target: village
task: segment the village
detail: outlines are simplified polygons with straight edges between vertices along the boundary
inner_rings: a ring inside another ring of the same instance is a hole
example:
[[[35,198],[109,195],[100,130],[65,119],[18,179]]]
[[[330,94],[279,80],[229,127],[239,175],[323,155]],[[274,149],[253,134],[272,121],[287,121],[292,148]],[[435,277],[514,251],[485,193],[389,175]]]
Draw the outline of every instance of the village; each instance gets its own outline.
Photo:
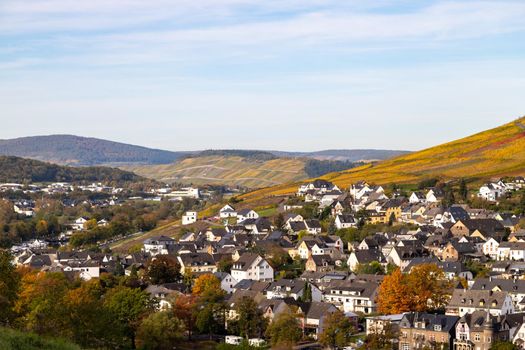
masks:
[[[46,271],[60,271],[69,276],[87,281],[109,274],[138,277],[144,283],[142,287],[158,305],[159,310],[172,308],[178,297],[190,295],[202,281],[211,280],[221,291],[220,297],[225,309],[224,320],[211,315],[212,322],[222,324],[201,332],[213,334],[232,346],[241,344],[248,337],[252,346],[274,344],[268,331],[257,326],[249,331],[229,326],[243,317],[241,305],[250,299],[266,324],[276,323],[284,315],[292,315],[299,325],[300,335],[293,342],[346,348],[487,350],[500,343],[511,343],[521,350],[525,347],[525,227],[522,214],[518,210],[500,211],[455,203],[453,191],[438,184],[411,192],[359,182],[344,190],[329,181],[317,180],[300,185],[295,196],[288,197],[267,217],[250,208],[237,209],[234,201],[222,206],[212,217],[199,218],[198,210],[184,212],[181,223],[185,228],[178,237],[156,236],[144,240],[140,250],[124,254],[83,249],[51,250],[43,241],[12,247],[15,265]],[[458,196],[470,197],[489,206],[522,193],[525,183],[522,177],[489,182],[470,194],[460,183]],[[407,295],[397,295],[397,299],[387,299],[390,288],[398,288],[392,278],[409,279],[413,274],[429,280],[428,285],[439,288],[440,296],[431,295],[413,306],[400,303]],[[147,278],[156,260],[177,269],[172,277],[153,281]],[[198,196],[199,191],[186,190],[176,191],[156,190],[155,195]],[[71,229],[83,231],[87,218],[80,218],[71,224]],[[339,322],[347,336],[330,338],[330,332],[337,332]],[[205,222],[207,228],[196,230],[194,225]],[[115,195],[120,190],[103,189]],[[102,219],[92,224],[108,225]]]

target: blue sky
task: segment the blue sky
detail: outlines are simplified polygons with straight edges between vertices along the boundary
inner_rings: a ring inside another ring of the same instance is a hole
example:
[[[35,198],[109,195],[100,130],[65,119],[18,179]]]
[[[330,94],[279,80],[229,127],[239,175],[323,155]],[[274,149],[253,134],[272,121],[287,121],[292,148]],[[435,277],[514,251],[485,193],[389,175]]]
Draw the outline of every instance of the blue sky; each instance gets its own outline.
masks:
[[[172,150],[191,150],[213,148],[316,150],[332,148],[380,148],[417,150],[505,123],[525,114],[525,1],[503,1],[263,0],[0,0],[0,138],[62,133],[96,137]]]

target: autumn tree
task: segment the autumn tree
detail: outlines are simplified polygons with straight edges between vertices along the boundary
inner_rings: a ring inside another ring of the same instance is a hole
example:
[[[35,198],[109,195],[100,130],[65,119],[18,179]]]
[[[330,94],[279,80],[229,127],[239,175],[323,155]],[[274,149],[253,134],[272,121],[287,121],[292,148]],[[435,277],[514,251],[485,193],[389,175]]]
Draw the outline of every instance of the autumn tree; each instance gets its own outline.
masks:
[[[224,292],[221,287],[221,283],[219,279],[215,275],[211,274],[203,274],[196,279],[193,286],[192,290],[192,294],[207,302],[217,302],[223,298]]]
[[[83,283],[77,288],[70,290],[66,293],[62,304],[65,311],[66,328],[65,332],[75,343],[87,348],[93,347],[100,348],[108,347],[109,348],[118,346],[120,341],[120,337],[125,329],[114,319],[112,314],[104,307],[102,300],[104,289],[99,279],[93,279]]]
[[[12,257],[8,250],[0,250],[0,325],[7,325],[13,318],[13,308],[15,304],[20,286],[20,277],[11,262]]]
[[[177,297],[173,303],[173,311],[175,316],[184,323],[186,331],[188,336],[188,340],[191,340],[195,326],[198,305],[197,301],[197,297],[194,295],[184,295],[184,294]]]
[[[175,257],[170,256],[166,255],[160,255],[155,257],[150,260],[147,266],[146,272],[146,276],[152,284],[159,284],[175,282],[180,279],[180,265]]]
[[[70,286],[63,273],[29,272],[22,276],[19,297],[15,305],[15,311],[20,315],[17,321],[20,328],[40,334],[53,336],[60,335],[61,330],[65,328],[65,311],[62,305],[63,299]]]
[[[449,301],[451,284],[445,276],[443,271],[434,264],[422,264],[413,268],[407,276],[407,282],[410,290],[411,306],[411,311],[424,312],[444,308]]]
[[[319,337],[319,343],[328,348],[333,349],[346,346],[350,341],[351,336],[355,330],[350,319],[346,317],[342,311],[337,310],[326,317],[323,330]]]
[[[266,331],[266,335],[270,340],[272,348],[284,348],[291,349],[302,337],[302,330],[296,317],[291,312],[284,312],[279,315],[268,327]]]
[[[147,349],[166,350],[174,348],[174,344],[178,342],[183,338],[184,332],[184,324],[178,319],[177,319],[171,311],[162,311],[160,312],[152,313],[141,322],[137,332],[137,342],[141,349]]]
[[[385,276],[385,277],[379,288],[377,300],[378,306],[378,312],[384,314],[396,314],[410,311],[411,304],[408,297],[409,293],[409,287],[405,277],[398,268],[390,275]]]
[[[447,303],[450,296],[450,291],[451,283],[446,279],[442,270],[438,268],[436,264],[422,264],[413,268],[409,274],[405,275],[401,273],[400,269],[396,269],[392,274],[385,277],[380,287],[377,299],[379,312],[385,314],[396,314],[411,311],[425,312],[443,308]]]

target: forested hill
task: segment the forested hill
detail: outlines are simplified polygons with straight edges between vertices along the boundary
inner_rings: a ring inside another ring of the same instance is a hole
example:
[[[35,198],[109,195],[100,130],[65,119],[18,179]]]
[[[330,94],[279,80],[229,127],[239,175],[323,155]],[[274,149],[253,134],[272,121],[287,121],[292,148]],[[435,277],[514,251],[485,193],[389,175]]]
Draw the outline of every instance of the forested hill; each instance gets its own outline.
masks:
[[[39,136],[27,137],[5,140],[0,140],[0,155],[14,156],[33,159],[66,165],[80,165],[84,166],[95,165],[104,165],[128,163],[139,164],[164,164],[173,162],[188,153],[182,152],[174,152],[149,148],[105,140],[94,138],[89,138],[70,135],[50,135],[48,136]]]
[[[144,181],[145,179],[131,172],[113,168],[105,167],[78,167],[62,166],[23,158],[8,156],[0,156],[0,183],[11,182],[19,183],[42,182],[95,182],[118,183]]]

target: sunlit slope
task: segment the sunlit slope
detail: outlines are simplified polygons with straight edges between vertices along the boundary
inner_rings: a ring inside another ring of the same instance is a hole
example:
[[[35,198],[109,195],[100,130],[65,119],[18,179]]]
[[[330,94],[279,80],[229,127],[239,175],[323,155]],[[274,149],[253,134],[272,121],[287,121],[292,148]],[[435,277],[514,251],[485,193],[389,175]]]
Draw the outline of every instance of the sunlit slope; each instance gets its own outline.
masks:
[[[263,161],[248,158],[229,156],[209,156],[188,158],[173,164],[140,166],[129,166],[124,168],[144,176],[170,183],[174,182],[188,184],[214,184],[218,185],[243,186],[254,188],[266,187],[303,180],[308,177],[304,170],[305,161],[301,159],[281,158]]]
[[[380,184],[399,183],[414,183],[426,178],[437,177],[444,179],[465,178],[477,178],[482,179],[499,176],[510,175],[525,175],[525,117],[494,129],[489,130],[461,139],[427,149],[369,165],[340,172],[328,174],[322,177],[344,188],[348,187],[351,183],[361,180]],[[246,199],[270,195],[276,195],[295,192],[297,183],[284,186],[280,186],[264,189],[247,194]]]

